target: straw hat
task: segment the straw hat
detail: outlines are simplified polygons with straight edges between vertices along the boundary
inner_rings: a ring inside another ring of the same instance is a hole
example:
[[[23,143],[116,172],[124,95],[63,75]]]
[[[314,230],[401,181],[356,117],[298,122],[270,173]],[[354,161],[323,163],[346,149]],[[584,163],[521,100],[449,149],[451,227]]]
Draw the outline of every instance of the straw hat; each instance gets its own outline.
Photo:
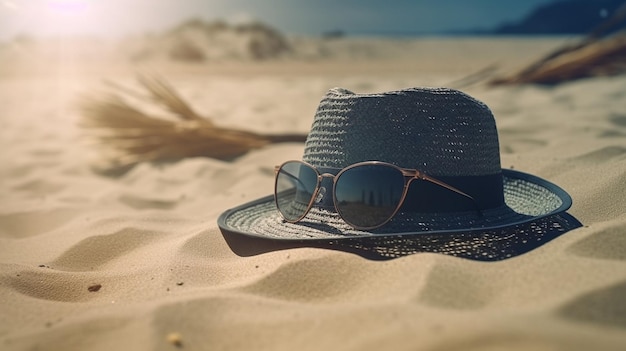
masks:
[[[287,223],[280,216],[271,195],[226,211],[218,218],[218,224],[225,238],[236,253],[246,255],[283,248],[306,246],[338,249],[357,253],[370,258],[391,258],[419,252],[438,252],[480,260],[498,260],[523,253],[581,224],[565,212],[572,204],[570,196],[558,186],[533,175],[501,168],[497,130],[493,114],[485,104],[459,91],[445,88],[417,88],[374,94],[358,94],[335,87],[328,92],[319,105],[306,141],[302,160],[320,169],[345,167],[362,161],[383,161],[404,168],[416,169],[465,191],[476,199],[482,211],[469,208],[451,194],[427,182],[412,182],[405,202],[395,217],[383,227],[370,231],[356,230],[342,220],[337,213],[327,208],[313,207],[304,219],[297,223]]]

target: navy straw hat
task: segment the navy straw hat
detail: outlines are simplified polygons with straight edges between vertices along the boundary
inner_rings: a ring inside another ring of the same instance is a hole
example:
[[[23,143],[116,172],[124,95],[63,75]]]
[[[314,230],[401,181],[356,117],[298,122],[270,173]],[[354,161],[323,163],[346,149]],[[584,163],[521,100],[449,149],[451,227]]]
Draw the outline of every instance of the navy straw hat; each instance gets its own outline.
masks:
[[[248,255],[277,249],[303,246],[328,248],[354,252],[366,257],[376,259],[392,258],[419,252],[437,252],[480,260],[496,260],[511,257],[530,250],[581,224],[566,212],[573,201],[564,190],[545,180],[529,174],[501,168],[498,136],[494,116],[486,105],[462,92],[445,88],[415,88],[376,94],[356,94],[344,89],[336,88],[330,90],[320,103],[306,141],[302,160],[318,168],[343,168],[362,161],[382,161],[404,168],[417,169],[469,193],[482,209],[480,213],[465,206],[449,193],[427,182],[412,182],[405,202],[393,219],[383,227],[370,231],[356,230],[344,222],[336,212],[328,208],[313,207],[304,219],[296,223],[287,223],[278,213],[271,195],[226,211],[218,218],[218,224],[225,238],[237,254]]]

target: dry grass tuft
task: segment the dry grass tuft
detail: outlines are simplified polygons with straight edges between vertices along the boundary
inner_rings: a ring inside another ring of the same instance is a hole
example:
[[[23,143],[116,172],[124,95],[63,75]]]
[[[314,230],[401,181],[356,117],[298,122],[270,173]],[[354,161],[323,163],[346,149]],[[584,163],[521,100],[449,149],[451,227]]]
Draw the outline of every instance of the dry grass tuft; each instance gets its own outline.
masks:
[[[96,167],[100,170],[111,174],[126,170],[140,162],[165,161],[174,161],[189,157],[201,156],[225,160],[230,160],[253,150],[272,143],[287,142],[304,142],[307,136],[302,134],[268,135],[216,126],[211,120],[200,115],[189,106],[171,86],[162,79],[154,77],[140,76],[138,81],[148,94],[144,94],[112,84],[116,91],[100,97],[86,97],[81,102],[80,107],[83,117],[81,125],[89,131],[89,135],[104,149],[104,161]],[[173,114],[175,118],[158,117],[145,112],[128,102],[130,98],[149,101],[156,104]]]
[[[493,85],[526,84],[528,83],[552,85],[583,78],[603,76],[611,76],[626,73],[626,32],[605,39],[590,41],[564,48],[536,62],[519,72],[508,77],[492,79],[489,83]]]

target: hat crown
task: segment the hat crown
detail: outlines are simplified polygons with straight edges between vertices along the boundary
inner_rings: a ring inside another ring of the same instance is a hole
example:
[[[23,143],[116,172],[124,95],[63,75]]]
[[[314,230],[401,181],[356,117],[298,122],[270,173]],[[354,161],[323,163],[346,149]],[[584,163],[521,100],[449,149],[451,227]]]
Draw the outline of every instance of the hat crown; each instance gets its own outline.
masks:
[[[481,176],[501,173],[498,137],[494,118],[489,108],[483,103],[459,91],[445,88],[414,88],[378,94],[357,94],[341,88],[335,88],[328,91],[317,109],[311,130],[306,140],[303,160],[319,167],[342,168],[358,162],[375,160],[388,162],[404,168],[416,168],[434,176]]]

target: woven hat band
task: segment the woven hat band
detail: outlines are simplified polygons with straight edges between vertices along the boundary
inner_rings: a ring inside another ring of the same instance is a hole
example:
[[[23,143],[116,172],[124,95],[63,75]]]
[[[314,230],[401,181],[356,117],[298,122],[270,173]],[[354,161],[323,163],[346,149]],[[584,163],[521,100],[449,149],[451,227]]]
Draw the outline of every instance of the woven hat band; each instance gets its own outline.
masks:
[[[505,205],[503,190],[503,178],[501,174],[478,176],[453,176],[439,177],[438,179],[463,191],[472,197],[474,201],[427,181],[416,181],[412,182],[401,209],[404,212],[435,213],[461,212],[496,208]],[[314,206],[335,212],[332,196],[325,196]],[[328,190],[333,189],[333,179],[324,177],[320,186]],[[336,168],[319,167],[318,172],[323,173],[336,174],[341,170]],[[308,202],[308,198],[300,202]],[[390,183],[382,181],[383,185]]]
[[[434,176],[475,176],[500,174],[499,146],[495,121],[491,112],[486,105],[459,91],[442,88],[417,88],[379,94],[356,94],[344,89],[335,88],[330,90],[320,103],[305,145],[303,160],[316,166],[342,168],[358,162],[376,160],[388,162],[404,168],[415,168]]]

